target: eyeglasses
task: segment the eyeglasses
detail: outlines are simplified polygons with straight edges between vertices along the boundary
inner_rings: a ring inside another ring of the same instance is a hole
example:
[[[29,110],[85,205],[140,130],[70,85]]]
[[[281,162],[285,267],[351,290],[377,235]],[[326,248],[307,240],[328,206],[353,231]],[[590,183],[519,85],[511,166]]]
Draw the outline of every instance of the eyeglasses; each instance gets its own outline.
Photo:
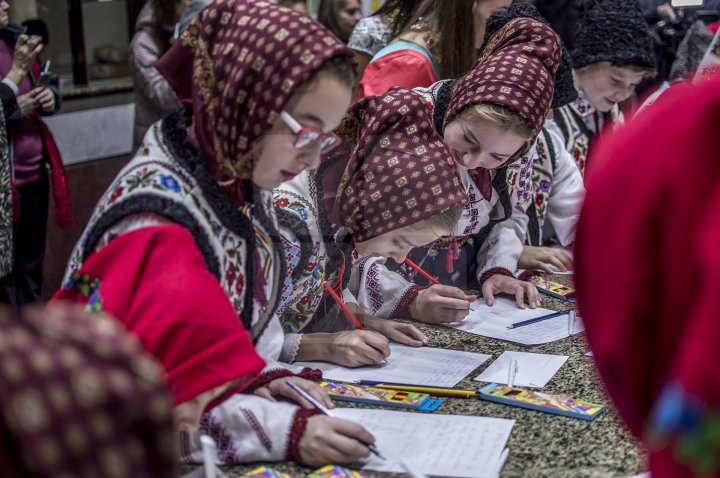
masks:
[[[288,113],[283,111],[280,116],[295,136],[294,147],[298,149],[306,149],[311,147],[320,142],[320,148],[321,152],[328,152],[340,145],[341,140],[335,133],[325,133],[316,128],[304,127]]]

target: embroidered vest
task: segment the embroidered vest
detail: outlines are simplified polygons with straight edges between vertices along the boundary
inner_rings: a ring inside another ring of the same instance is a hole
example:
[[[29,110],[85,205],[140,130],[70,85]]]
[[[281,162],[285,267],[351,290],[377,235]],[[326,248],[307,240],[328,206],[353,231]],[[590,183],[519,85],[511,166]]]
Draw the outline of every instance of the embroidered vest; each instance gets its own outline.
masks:
[[[312,319],[316,312],[328,311],[336,305],[324,294],[323,284],[326,280],[333,284],[344,265],[343,286],[347,285],[351,269],[352,253],[354,249],[351,243],[338,243],[338,230],[329,224],[322,199],[321,168],[318,172],[306,172],[287,182],[274,191],[274,203],[280,226],[280,234],[285,250],[285,259],[288,267],[293,269],[292,274],[285,277],[278,310],[285,333],[300,332]]]
[[[282,256],[276,249],[278,244],[270,191],[254,191],[254,203],[238,209],[228,198],[206,168],[196,149],[189,139],[179,113],[154,124],[148,132],[137,154],[120,172],[97,205],[83,235],[73,251],[65,277],[66,281],[78,270],[87,257],[95,251],[101,238],[112,226],[128,216],[141,213],[154,213],[182,226],[190,231],[212,274],[217,278],[254,341],[258,340],[273,315],[277,300],[279,279],[284,275]]]

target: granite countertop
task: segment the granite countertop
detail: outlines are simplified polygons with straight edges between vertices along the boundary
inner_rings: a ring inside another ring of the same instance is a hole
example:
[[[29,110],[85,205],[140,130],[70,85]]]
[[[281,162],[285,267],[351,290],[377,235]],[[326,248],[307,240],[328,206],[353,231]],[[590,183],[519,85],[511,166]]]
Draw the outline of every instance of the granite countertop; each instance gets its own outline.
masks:
[[[505,350],[522,351],[547,354],[568,355],[569,359],[543,390],[606,405],[605,411],[592,422],[539,412],[480,400],[448,398],[436,413],[481,416],[514,419],[515,424],[508,443],[510,454],[501,476],[507,478],[543,477],[566,478],[595,477],[629,477],[646,470],[644,454],[618,418],[595,370],[593,358],[584,354],[589,350],[583,334],[540,346],[524,346],[479,336],[446,327],[415,323],[430,339],[429,346],[489,354],[493,357],[459,383],[456,388],[475,389],[480,384],[472,380]],[[298,476],[303,476],[313,470],[288,463],[274,463],[267,466]],[[229,477],[238,477],[258,466],[254,464],[249,466],[222,467]],[[565,310],[567,303],[543,295],[543,307],[554,310]],[[341,407],[369,407],[369,405],[342,402]],[[365,472],[373,476],[404,476],[385,473]],[[567,276],[554,276],[552,280],[567,283]],[[184,467],[184,473],[193,468]]]

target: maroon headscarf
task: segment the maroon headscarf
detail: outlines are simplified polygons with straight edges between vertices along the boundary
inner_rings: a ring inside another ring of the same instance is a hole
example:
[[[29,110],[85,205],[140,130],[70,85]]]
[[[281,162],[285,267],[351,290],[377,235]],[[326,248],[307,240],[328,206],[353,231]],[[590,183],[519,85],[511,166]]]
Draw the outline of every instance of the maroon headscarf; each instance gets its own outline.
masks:
[[[353,57],[353,53],[327,29],[309,17],[266,1],[242,0],[214,0],[194,19],[172,48],[158,62],[156,67],[168,81],[182,101],[192,101],[196,141],[202,155],[217,180],[251,179],[254,166],[253,149],[264,135],[268,133],[292,96],[324,61],[339,55]]]
[[[511,21],[491,37],[482,53],[468,73],[461,78],[454,90],[445,120],[445,127],[469,106],[487,103],[503,106],[519,114],[529,122],[536,137],[542,128],[551,104],[554,92],[554,76],[561,59],[562,51],[561,41],[551,27],[529,18],[518,18]]]
[[[3,445],[0,451],[0,468],[3,476],[32,478],[70,476],[97,476],[123,478],[169,478],[175,476],[176,466],[171,398],[163,383],[161,369],[155,361],[144,353],[142,345],[128,334],[117,321],[99,316],[89,317],[77,307],[54,305],[45,310],[28,310],[19,315],[0,309],[0,441]]]
[[[449,149],[435,130],[426,104],[419,94],[403,88],[394,88],[381,95],[366,97],[352,105],[337,132],[346,139],[342,148],[332,153],[322,161],[345,160],[347,164],[341,179],[332,184],[332,178],[323,178],[324,190],[337,191],[336,200],[328,209],[335,222],[345,227],[356,241],[361,242],[424,220],[467,200]]]

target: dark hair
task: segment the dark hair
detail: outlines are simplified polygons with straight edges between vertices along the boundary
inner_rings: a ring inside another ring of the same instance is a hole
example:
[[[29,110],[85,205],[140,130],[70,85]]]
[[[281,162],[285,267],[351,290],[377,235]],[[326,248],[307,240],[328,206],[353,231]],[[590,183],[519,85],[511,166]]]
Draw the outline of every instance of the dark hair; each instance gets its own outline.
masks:
[[[294,5],[298,3],[303,3],[307,8],[307,0],[278,0],[278,4],[284,7],[288,8],[292,8]]]
[[[372,14],[372,16],[387,16],[390,20],[389,26],[392,33],[393,38],[400,34],[408,25],[413,18],[422,0],[387,0],[379,9]]]
[[[320,0],[317,19],[319,23],[323,24],[326,27],[338,38],[344,42],[349,41],[349,35],[344,35],[341,30],[338,20],[338,14],[344,7],[347,0]]]
[[[36,35],[41,37],[44,45],[47,46],[49,43],[49,39],[48,28],[46,24],[43,20],[39,19],[28,19],[22,23],[22,26],[26,27],[26,34],[35,36]]]
[[[441,69],[441,79],[457,78],[463,75],[472,66],[475,56],[474,40],[475,36],[473,6],[475,0],[423,0],[408,26],[403,32],[425,32],[435,34],[436,38],[429,47],[431,52]]]
[[[173,33],[172,28],[179,20],[177,17],[177,5],[181,0],[150,0],[153,2],[154,14],[154,28],[157,38],[163,40],[163,52],[170,48],[170,41]]]
[[[316,81],[322,76],[327,75],[334,77],[342,84],[350,88],[354,88],[357,77],[356,60],[354,56],[344,55],[336,55],[324,61],[308,78],[300,88],[298,92],[305,92],[311,89]]]

